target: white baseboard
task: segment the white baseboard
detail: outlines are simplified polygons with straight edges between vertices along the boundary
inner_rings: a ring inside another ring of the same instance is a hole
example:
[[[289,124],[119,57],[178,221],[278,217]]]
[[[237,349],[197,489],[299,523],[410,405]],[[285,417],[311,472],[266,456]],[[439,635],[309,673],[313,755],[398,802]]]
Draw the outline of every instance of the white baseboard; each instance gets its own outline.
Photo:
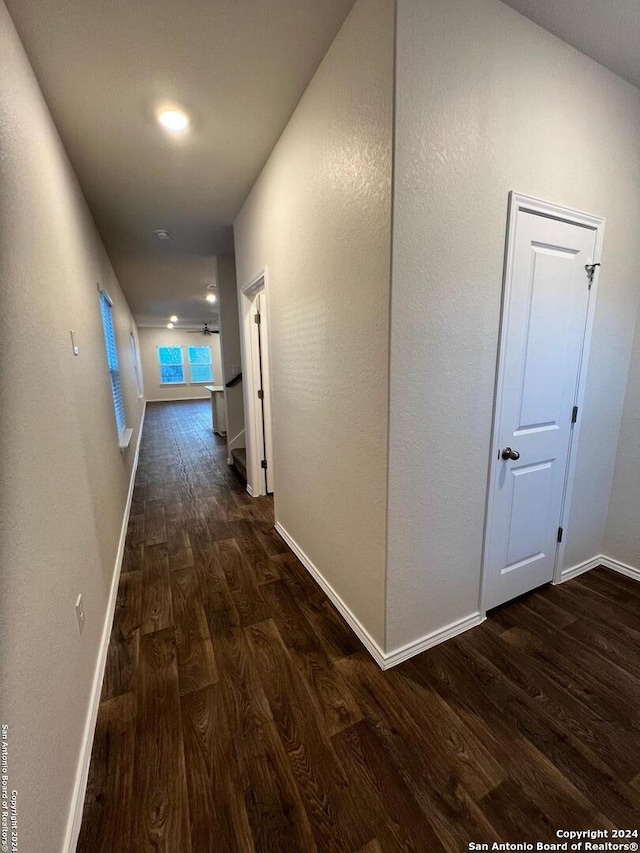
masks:
[[[63,849],[67,853],[75,853],[81,827],[92,749],[107,656],[114,616],[133,492],[138,464],[141,440],[146,410],[145,400],[138,436],[116,558],[109,596],[95,670],[74,788]]]
[[[584,573],[600,566],[605,558],[600,555],[595,557],[574,566],[562,570],[559,583],[563,583]]]
[[[382,649],[331,585],[284,528],[280,522],[276,522],[275,529],[322,589],[380,667],[385,669],[385,655]]]
[[[237,448],[246,446],[246,431],[243,429],[235,436],[227,442],[229,457],[232,450]]]
[[[560,583],[567,581],[599,566],[603,566],[626,576],[640,582],[640,569],[621,562],[601,554],[577,565],[563,570],[561,574],[561,578]]]
[[[381,669],[385,670],[397,665],[404,661],[481,623],[485,617],[478,612],[472,614],[422,637],[391,652],[385,652],[367,630],[344,601],[287,531],[280,522],[276,522],[275,529],[322,589],[363,644],[373,659]]]
[[[198,401],[204,401],[209,400],[209,395],[205,396],[193,397],[165,398],[147,399],[146,403],[158,403],[175,402]]]
[[[637,581],[640,581],[640,569],[608,557],[602,556],[600,560],[601,565]]]
[[[453,622],[395,650],[385,654],[385,664],[382,669],[388,669],[401,663],[415,656],[472,628],[476,627],[486,620],[486,616],[477,611],[467,616]]]

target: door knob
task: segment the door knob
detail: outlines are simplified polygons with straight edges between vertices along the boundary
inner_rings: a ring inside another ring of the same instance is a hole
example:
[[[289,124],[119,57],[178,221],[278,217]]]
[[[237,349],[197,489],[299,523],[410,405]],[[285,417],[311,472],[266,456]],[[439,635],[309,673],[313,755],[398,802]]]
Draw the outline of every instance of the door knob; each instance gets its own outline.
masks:
[[[510,460],[517,461],[520,457],[520,453],[516,451],[511,449],[510,447],[506,447],[501,454],[503,460]]]

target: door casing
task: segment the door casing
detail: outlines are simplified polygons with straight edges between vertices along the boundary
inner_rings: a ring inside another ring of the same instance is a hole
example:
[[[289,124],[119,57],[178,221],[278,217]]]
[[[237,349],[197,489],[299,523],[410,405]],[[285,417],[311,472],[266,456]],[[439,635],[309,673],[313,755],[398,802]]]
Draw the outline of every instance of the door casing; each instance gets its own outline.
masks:
[[[275,492],[275,466],[273,446],[272,402],[271,361],[269,331],[269,311],[268,272],[266,266],[239,290],[239,309],[242,320],[242,340],[244,385],[245,423],[247,446],[247,490],[253,497],[267,494],[264,473],[260,465],[264,455],[264,446],[267,446],[267,461],[269,468],[271,492]],[[257,394],[259,386],[259,355],[257,351],[257,337],[252,318],[252,310],[256,297],[263,294],[265,298],[264,322],[261,329],[263,340],[262,352],[263,356],[262,369],[263,386],[265,394],[264,403],[264,434],[263,429],[262,407]]]
[[[514,267],[515,239],[520,213],[532,213],[591,229],[595,232],[595,253],[590,263],[599,264],[595,269],[590,290],[582,352],[578,377],[576,404],[579,409],[579,416],[571,434],[565,478],[561,515],[559,524],[566,532],[568,515],[570,509],[581,426],[584,415],[584,401],[588,363],[593,330],[605,221],[603,217],[585,213],[512,191],[509,195],[507,236],[506,241],[497,365],[494,395],[494,407],[489,458],[479,609],[482,615],[486,615],[486,577],[488,557],[488,532],[493,521],[493,479],[496,474],[495,460],[498,449],[498,433],[501,420],[504,362],[504,349],[507,336],[512,277]],[[553,582],[560,584],[567,538],[566,534],[556,548]]]

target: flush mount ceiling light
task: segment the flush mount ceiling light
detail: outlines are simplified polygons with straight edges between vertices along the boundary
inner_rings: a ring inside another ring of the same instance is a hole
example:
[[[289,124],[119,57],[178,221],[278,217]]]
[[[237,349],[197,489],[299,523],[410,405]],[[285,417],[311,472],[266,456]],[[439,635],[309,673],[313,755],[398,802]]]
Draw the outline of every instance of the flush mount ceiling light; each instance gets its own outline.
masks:
[[[178,321],[178,317],[176,315],[172,315],[169,319],[172,324],[177,322]]]
[[[211,303],[215,303],[217,298],[215,294],[211,293],[206,295],[206,300]]]
[[[165,229],[158,229],[154,231],[157,238],[164,241],[170,239],[170,232]]]
[[[173,322],[169,322],[167,325],[168,330],[169,329],[173,329],[174,328],[174,324]]]
[[[156,114],[157,119],[163,128],[174,134],[181,134],[186,132],[189,128],[190,124],[190,120],[187,114],[179,108],[172,107],[170,108],[161,108]]]

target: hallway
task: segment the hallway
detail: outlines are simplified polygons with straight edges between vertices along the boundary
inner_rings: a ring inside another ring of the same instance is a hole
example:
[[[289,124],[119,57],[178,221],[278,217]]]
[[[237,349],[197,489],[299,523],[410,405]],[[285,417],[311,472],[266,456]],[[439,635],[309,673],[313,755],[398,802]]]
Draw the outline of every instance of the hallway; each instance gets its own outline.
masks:
[[[633,827],[640,808],[638,725],[635,709],[640,698],[640,672],[636,659],[640,594],[635,583],[601,568],[560,587],[547,588],[494,613],[483,626],[382,674],[272,528],[271,499],[250,499],[226,462],[223,442],[211,432],[207,402],[148,405],[125,557],[95,738],[79,853],[286,851],[462,851],[471,840],[554,840],[557,828]]]

